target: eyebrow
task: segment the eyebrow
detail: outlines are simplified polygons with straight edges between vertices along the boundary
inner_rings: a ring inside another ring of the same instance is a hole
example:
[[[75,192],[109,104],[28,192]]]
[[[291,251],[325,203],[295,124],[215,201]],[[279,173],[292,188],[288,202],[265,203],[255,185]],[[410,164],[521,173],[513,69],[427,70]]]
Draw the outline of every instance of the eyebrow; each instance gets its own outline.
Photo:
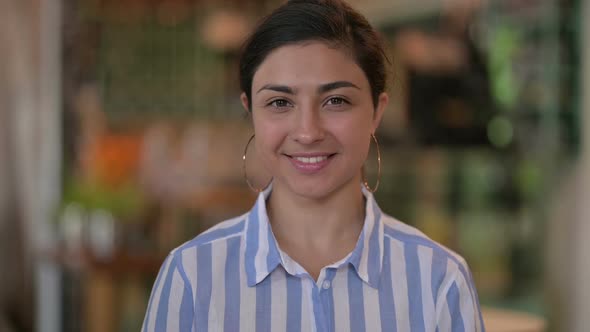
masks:
[[[320,85],[317,90],[319,94],[322,94],[335,89],[347,87],[351,87],[360,90],[358,86],[348,81],[337,81],[333,82]],[[291,94],[295,94],[295,90],[289,86],[272,84],[266,84],[257,91],[257,94],[263,90],[269,90]]]
[[[286,93],[289,94],[295,94],[294,90],[291,87],[282,85],[270,84],[266,84],[257,91],[257,93],[261,92],[263,90],[269,90]]]
[[[318,89],[318,93],[322,94],[326,92],[340,88],[349,87],[355,88],[359,90],[360,90],[360,88],[354,84],[348,81],[335,81],[337,82],[333,82],[321,85]]]

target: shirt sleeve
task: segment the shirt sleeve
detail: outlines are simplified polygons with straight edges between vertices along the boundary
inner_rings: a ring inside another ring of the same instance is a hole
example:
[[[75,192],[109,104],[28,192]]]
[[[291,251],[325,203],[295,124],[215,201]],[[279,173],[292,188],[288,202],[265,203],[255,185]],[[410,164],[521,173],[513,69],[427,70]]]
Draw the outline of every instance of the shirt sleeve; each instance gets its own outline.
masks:
[[[192,291],[187,279],[178,264],[178,260],[175,255],[170,254],[163,263],[161,267],[151,293],[144,320],[142,328],[142,332],[163,332],[168,331],[191,332],[193,327],[194,313],[194,304]]]
[[[464,269],[457,270],[453,278],[449,279],[446,288],[445,292],[441,293],[442,296],[438,299],[437,322],[438,331],[443,332],[485,332],[477,293],[469,270],[466,264],[463,264]]]

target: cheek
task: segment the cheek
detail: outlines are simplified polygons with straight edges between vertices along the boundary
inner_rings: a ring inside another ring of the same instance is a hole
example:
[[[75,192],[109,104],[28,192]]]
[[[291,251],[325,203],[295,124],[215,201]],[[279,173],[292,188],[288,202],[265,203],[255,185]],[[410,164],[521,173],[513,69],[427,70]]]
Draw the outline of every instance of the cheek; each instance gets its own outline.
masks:
[[[352,156],[357,159],[362,163],[364,163],[364,161],[367,157],[369,152],[369,138],[363,135],[364,136],[359,136],[353,141],[351,141],[351,145],[353,145],[353,153],[356,155]]]
[[[259,121],[254,121],[254,129],[256,137],[256,148],[260,153],[262,157],[268,160],[279,148],[283,140],[284,136],[284,131],[281,126],[278,126],[268,121]]]
[[[371,122],[366,120],[365,118],[357,118],[335,123],[333,127],[332,126],[333,131],[341,142],[352,149],[357,153],[361,153],[365,154],[368,150],[370,137],[372,130]]]

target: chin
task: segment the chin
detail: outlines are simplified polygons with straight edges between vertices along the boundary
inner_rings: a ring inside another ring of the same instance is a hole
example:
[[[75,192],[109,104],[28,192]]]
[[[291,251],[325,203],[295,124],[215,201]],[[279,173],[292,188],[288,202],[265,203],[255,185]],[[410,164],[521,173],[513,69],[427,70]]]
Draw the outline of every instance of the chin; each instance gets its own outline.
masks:
[[[301,182],[292,182],[287,185],[288,190],[300,197],[312,200],[322,200],[327,198],[337,191],[346,187],[346,183],[334,184],[336,183],[318,183],[318,181],[312,181],[306,182],[299,181]]]
[[[317,201],[322,200],[330,196],[330,194],[334,191],[323,190],[319,190],[315,189],[317,190],[303,190],[295,191],[296,194],[301,197],[311,200],[315,200]]]

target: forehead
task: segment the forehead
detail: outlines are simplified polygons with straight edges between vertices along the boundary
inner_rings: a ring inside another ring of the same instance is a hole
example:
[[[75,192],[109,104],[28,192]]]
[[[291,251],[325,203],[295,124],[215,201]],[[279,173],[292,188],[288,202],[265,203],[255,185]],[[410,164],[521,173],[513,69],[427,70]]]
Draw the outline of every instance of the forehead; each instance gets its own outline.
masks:
[[[365,90],[369,84],[363,71],[354,60],[348,51],[340,47],[334,47],[322,42],[310,41],[309,42],[285,45],[273,50],[260,65],[254,75],[252,83],[253,90],[265,84],[272,83],[293,86],[317,85],[342,80],[349,81]]]

